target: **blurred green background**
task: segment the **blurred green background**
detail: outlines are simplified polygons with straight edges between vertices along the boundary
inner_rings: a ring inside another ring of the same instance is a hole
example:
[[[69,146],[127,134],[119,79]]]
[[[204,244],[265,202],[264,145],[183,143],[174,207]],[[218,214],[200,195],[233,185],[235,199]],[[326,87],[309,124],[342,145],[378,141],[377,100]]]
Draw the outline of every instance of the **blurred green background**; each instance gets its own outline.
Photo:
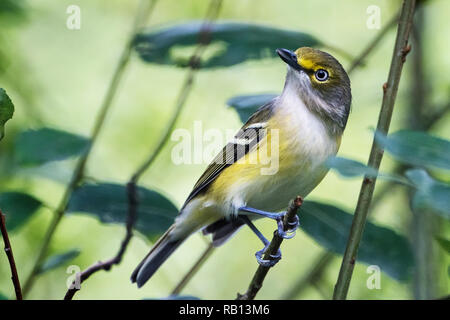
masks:
[[[14,117],[8,124],[6,137],[0,144],[0,191],[25,191],[40,199],[51,208],[57,206],[73,168],[74,160],[47,164],[38,168],[17,168],[12,158],[15,138],[20,131],[47,126],[89,136],[114,68],[130,31],[138,1],[108,1],[44,0],[19,2],[24,6],[18,13],[1,13],[0,18],[0,87],[5,88],[17,108]],[[186,73],[186,69],[145,63],[134,52],[104,127],[87,166],[87,179],[124,184],[156,144],[173,110],[176,97]],[[367,7],[374,4],[381,8],[381,26],[387,23],[400,7],[401,1],[379,0],[316,1],[225,0],[218,19],[256,23],[309,33],[327,44],[356,56],[376,35],[379,30],[366,28]],[[286,68],[278,58],[250,61],[227,68],[202,70],[196,74],[194,87],[175,127],[192,130],[194,120],[202,121],[203,128],[238,129],[242,126],[237,113],[225,104],[230,97],[242,94],[277,92],[282,90]],[[141,237],[134,237],[121,264],[108,272],[99,272],[83,284],[77,299],[131,299],[166,297],[208,245],[201,235],[193,235],[168,261],[147,285],[138,290],[129,280],[130,274],[152,245]],[[395,37],[394,27],[359,69],[351,74],[353,100],[352,109],[339,154],[366,163],[382,98],[382,84],[386,81]],[[203,299],[234,299],[237,293],[245,290],[257,266],[254,254],[262,246],[249,229],[245,228],[216,251],[182,292]],[[423,41],[424,82],[431,106],[447,103],[450,89],[449,2],[445,0],[431,0],[423,6],[424,23],[421,30]],[[125,233],[123,226],[102,224],[93,218],[81,215],[70,215],[63,219],[50,246],[50,253],[59,253],[77,247],[82,253],[69,263],[84,269],[96,261],[113,257]],[[324,249],[300,230],[295,238],[282,244],[283,260],[270,272],[257,298],[262,299],[278,299],[289,290],[293,281],[305,275]],[[140,185],[160,191],[180,207],[207,165],[174,165],[171,160],[171,147],[176,143],[170,142],[140,181]],[[10,235],[21,279],[25,279],[34,262],[43,236],[52,216],[51,209],[42,207],[26,225]],[[357,263],[349,294],[349,299],[411,299],[415,297],[413,280],[401,283],[382,273],[380,290],[368,290],[366,265]],[[371,213],[373,223],[389,227],[411,239],[412,220],[404,188],[394,188]],[[362,179],[345,179],[331,171],[308,198],[333,204],[350,212],[354,211]],[[149,27],[203,19],[209,1],[159,0],[151,16]],[[408,57],[404,70],[390,132],[406,127],[410,121],[412,86],[414,78],[412,58]],[[39,276],[29,295],[29,299],[60,299],[64,296],[68,275],[65,266]],[[330,299],[342,257],[337,255],[320,281],[294,298],[303,299]],[[435,296],[448,294],[448,255],[438,250]],[[12,297],[13,293],[6,256],[0,253],[0,292]],[[66,8],[73,3],[81,8],[81,30],[66,29]],[[448,113],[432,127],[431,134],[448,138],[450,134]],[[274,229],[273,221],[258,221],[263,234],[270,235]],[[337,57],[346,68],[351,64],[351,59],[331,49],[325,49]],[[387,154],[382,163],[382,170],[389,171],[395,162]],[[438,223],[440,234],[449,234],[447,223]],[[448,174],[438,173],[443,180],[449,181]],[[378,181],[376,192],[387,182]]]

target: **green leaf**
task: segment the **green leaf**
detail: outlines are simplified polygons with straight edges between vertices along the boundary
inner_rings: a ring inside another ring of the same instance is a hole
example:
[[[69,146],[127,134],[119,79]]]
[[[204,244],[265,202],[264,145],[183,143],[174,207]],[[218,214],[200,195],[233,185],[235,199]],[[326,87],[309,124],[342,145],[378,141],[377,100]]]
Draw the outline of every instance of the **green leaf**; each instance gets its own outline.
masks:
[[[445,239],[440,237],[436,237],[437,242],[438,242],[443,249],[448,253],[446,254],[450,254],[450,240]]]
[[[370,177],[377,177],[378,172],[375,168],[369,167],[360,162],[354,160],[338,157],[331,157],[327,159],[326,164],[330,169],[334,169],[339,172],[342,176],[349,177],[364,176],[366,175]]]
[[[4,136],[6,122],[12,118],[14,113],[14,106],[11,100],[4,89],[0,87],[0,140],[2,140]]]
[[[80,155],[86,151],[89,145],[89,141],[87,138],[64,131],[48,128],[43,128],[36,130],[29,130],[21,133],[18,138],[15,151],[17,160],[22,164],[33,165],[39,165],[47,162],[61,160]]]
[[[398,175],[379,172],[376,169],[363,164],[363,163],[354,160],[338,157],[331,157],[327,159],[325,164],[328,168],[336,170],[340,174],[345,177],[351,177],[366,176],[395,182],[401,184],[411,186],[411,183],[402,176]]]
[[[403,130],[386,136],[379,132],[375,132],[375,138],[378,144],[381,146],[395,158],[400,161],[416,166],[435,167],[446,169],[450,169],[450,141],[432,136],[424,132]]]
[[[226,67],[241,63],[249,59],[259,59],[277,56],[275,50],[280,47],[294,49],[304,46],[316,46],[320,44],[318,40],[309,34],[254,24],[231,22],[213,23],[209,31],[210,42],[208,47],[218,47],[215,53],[200,65],[204,68],[219,67]],[[151,63],[175,65],[186,67],[189,62],[187,58],[178,57],[173,54],[174,49],[182,47],[193,46],[199,43],[199,34],[203,24],[199,21],[195,21],[148,31],[137,35],[134,41],[135,48],[143,60]]]
[[[390,229],[367,222],[363,237],[359,247],[357,260],[366,264],[379,266],[381,270],[391,277],[404,282],[410,278],[414,263],[412,252],[407,239]],[[343,254],[345,250],[352,222],[353,216],[345,211],[331,205],[324,204],[310,201],[305,201],[299,211],[300,228],[317,241],[322,246],[331,251],[339,254]]]
[[[231,98],[227,101],[227,105],[228,105],[236,110],[242,122],[245,123],[254,112],[260,107],[264,105],[269,102],[277,96],[277,94],[258,94],[254,95],[244,95],[236,96]]]
[[[16,15],[20,16],[24,14],[25,9],[24,2],[23,0],[3,0],[1,1],[0,2],[0,16],[10,15],[14,16]]]
[[[27,222],[30,217],[41,207],[42,203],[37,199],[27,194],[18,192],[5,192],[0,194],[0,208],[6,217],[6,225],[9,232],[12,232]]]
[[[8,300],[8,297],[0,292],[0,300]]]
[[[80,254],[80,250],[78,249],[72,249],[64,253],[53,255],[46,259],[40,267],[38,271],[38,274],[42,274],[51,270],[55,269],[64,265],[75,258]]]
[[[127,190],[126,186],[114,184],[105,183],[101,184],[87,184],[75,190],[70,200],[68,208],[68,212],[83,212],[95,216],[105,223],[111,223],[126,224],[128,211],[128,203]],[[158,192],[139,187],[138,192],[139,203],[137,220],[134,228],[150,238],[161,235],[172,224],[174,219],[178,215],[178,210],[172,202]]]
[[[429,209],[447,219],[450,219],[450,185],[439,182],[430,177],[426,171],[421,169],[410,169],[405,172],[405,176],[413,183],[416,188],[412,202],[412,207],[416,210]]]

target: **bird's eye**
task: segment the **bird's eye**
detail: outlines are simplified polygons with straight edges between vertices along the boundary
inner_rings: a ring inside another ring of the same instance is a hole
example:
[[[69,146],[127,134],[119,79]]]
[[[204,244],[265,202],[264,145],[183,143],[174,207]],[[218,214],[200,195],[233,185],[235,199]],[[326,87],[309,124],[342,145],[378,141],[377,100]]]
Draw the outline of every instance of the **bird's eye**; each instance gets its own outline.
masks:
[[[328,72],[326,70],[322,69],[318,69],[315,73],[315,76],[318,81],[322,81],[322,82],[327,80],[329,76]]]

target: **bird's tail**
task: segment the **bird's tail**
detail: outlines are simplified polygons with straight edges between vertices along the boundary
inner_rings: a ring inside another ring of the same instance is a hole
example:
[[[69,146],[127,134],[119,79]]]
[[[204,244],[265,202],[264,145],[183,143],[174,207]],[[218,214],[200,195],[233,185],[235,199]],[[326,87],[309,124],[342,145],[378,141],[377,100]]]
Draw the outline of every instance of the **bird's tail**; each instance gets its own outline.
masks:
[[[140,264],[136,268],[132,274],[131,280],[134,284],[136,282],[139,288],[143,286],[152,276],[158,269],[169,257],[179,246],[186,238],[178,239],[172,239],[171,234],[175,227],[173,224],[164,234],[154,245],[150,251]]]

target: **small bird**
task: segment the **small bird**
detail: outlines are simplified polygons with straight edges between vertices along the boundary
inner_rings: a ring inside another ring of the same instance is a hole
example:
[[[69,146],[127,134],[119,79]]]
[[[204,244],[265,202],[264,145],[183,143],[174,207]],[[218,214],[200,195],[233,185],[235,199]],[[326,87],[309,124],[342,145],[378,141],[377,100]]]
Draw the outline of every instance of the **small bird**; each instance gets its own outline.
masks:
[[[280,95],[258,109],[211,163],[197,182],[181,209],[174,223],[156,243],[132,274],[131,279],[139,287],[143,286],[171,254],[192,234],[200,230],[205,234],[212,234],[213,246],[221,245],[243,225],[248,225],[263,242],[264,248],[255,254],[259,264],[271,266],[282,257],[280,252],[271,260],[263,260],[262,256],[269,242],[253,224],[252,220],[264,217],[276,220],[278,224],[278,233],[285,238],[292,238],[298,225],[298,220],[290,226],[289,230],[284,230],[281,222],[289,201],[298,195],[304,198],[318,185],[328,171],[324,161],[337,153],[350,111],[351,101],[351,91],[349,77],[340,63],[328,53],[308,47],[301,47],[294,52],[286,49],[277,49],[277,54],[287,65],[287,74],[283,91]],[[270,161],[271,168],[266,167]]]

